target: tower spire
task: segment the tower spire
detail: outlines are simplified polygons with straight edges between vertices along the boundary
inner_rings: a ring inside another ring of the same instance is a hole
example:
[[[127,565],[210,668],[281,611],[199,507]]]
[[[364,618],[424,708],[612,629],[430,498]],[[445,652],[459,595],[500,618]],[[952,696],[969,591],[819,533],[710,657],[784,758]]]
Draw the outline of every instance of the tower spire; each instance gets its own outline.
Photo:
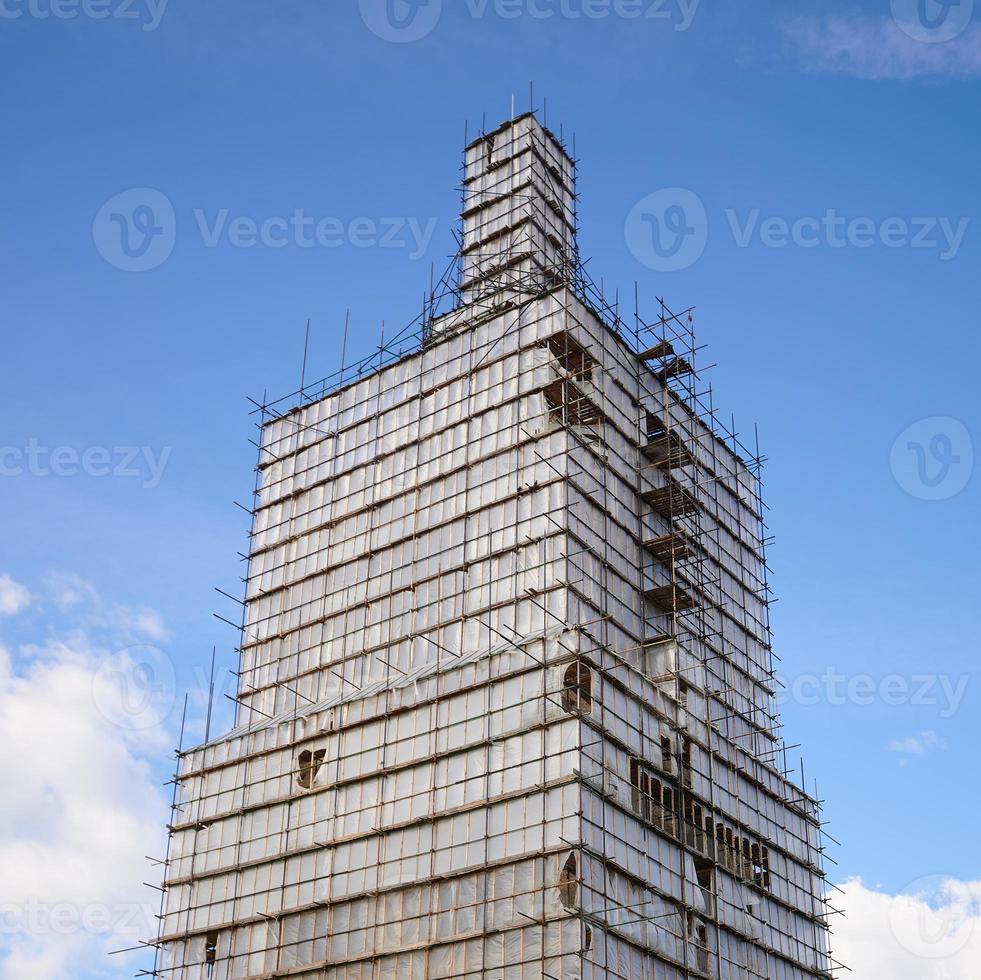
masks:
[[[465,304],[490,301],[494,306],[530,298],[561,283],[573,282],[578,259],[575,218],[575,166],[559,139],[529,111],[471,142],[465,151],[464,200],[462,216],[461,274],[460,289]]]

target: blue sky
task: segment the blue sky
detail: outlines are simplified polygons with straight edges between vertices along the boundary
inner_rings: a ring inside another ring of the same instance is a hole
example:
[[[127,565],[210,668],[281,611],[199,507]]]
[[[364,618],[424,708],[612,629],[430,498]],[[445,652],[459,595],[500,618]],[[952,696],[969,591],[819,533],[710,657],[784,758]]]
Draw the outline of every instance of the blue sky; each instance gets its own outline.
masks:
[[[981,881],[979,849],[965,844],[981,800],[973,774],[981,691],[977,661],[978,485],[972,462],[979,421],[976,372],[981,244],[977,111],[981,82],[981,17],[969,0],[945,10],[933,2],[763,2],[747,5],[671,0],[489,0],[395,8],[408,27],[392,26],[381,4],[181,0],[91,3],[0,0],[2,263],[3,378],[0,645],[9,652],[8,694],[43,696],[44,673],[70,645],[80,669],[122,646],[153,644],[175,664],[163,707],[196,690],[215,646],[221,673],[234,666],[234,634],[211,615],[237,616],[215,587],[237,595],[248,518],[232,501],[249,502],[255,454],[248,396],[282,395],[298,387],[306,319],[312,321],[308,379],[337,370],[345,311],[350,308],[352,357],[414,317],[430,275],[451,253],[463,135],[528,107],[530,82],[552,126],[577,139],[582,252],[608,291],[694,306],[717,403],[749,438],[757,421],[767,457],[777,647],[791,692],[783,708],[789,742],[805,744],[808,781],[817,777],[835,838],[833,880],[863,879],[863,895],[896,896],[923,880]],[[84,959],[37,966],[30,942],[0,936],[0,976],[98,976],[128,975]],[[111,213],[131,214],[149,200],[162,230],[142,255],[136,229],[127,256]],[[167,754],[156,736],[127,741],[127,765],[160,782]],[[31,836],[29,801],[3,818],[43,853],[62,830]],[[679,251],[651,237],[655,225],[666,235],[683,213]],[[200,736],[201,697],[191,696],[191,737]],[[161,711],[169,740],[179,724],[176,711]],[[150,795],[139,819],[150,826],[156,802]]]

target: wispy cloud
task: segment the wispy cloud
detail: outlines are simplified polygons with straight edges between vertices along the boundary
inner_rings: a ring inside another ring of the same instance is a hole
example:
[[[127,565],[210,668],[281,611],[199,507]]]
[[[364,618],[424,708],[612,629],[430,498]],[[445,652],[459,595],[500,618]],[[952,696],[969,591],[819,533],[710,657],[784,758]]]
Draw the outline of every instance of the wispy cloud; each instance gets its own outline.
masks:
[[[27,588],[14,581],[9,575],[1,575],[0,580],[0,615],[14,615],[20,612],[30,604],[31,596]]]
[[[861,78],[907,80],[929,77],[967,78],[981,75],[981,29],[973,28],[954,38],[940,43],[930,43],[914,38],[889,17],[856,16],[802,17],[785,22],[782,30],[802,69],[807,71],[835,73]]]
[[[105,630],[113,629],[119,638],[135,641],[167,642],[169,634],[158,613],[150,607],[134,607],[106,602],[92,582],[74,573],[59,573],[49,574],[46,579],[47,596],[61,612],[72,614],[84,628],[96,627]]]
[[[931,730],[900,739],[894,739],[888,743],[887,749],[892,752],[907,756],[922,758],[932,751],[947,748],[946,743],[936,732]]]

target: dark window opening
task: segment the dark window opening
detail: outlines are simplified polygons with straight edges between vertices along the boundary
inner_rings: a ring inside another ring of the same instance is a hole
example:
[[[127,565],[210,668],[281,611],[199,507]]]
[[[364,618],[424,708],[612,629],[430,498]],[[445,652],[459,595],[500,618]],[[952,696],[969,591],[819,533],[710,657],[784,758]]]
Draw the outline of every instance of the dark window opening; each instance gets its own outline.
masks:
[[[701,888],[707,891],[713,891],[714,887],[715,867],[712,861],[701,857],[695,857],[695,867],[698,883]]]
[[[682,757],[681,761],[682,771],[682,782],[685,787],[691,788],[693,783],[692,748],[691,740],[683,739],[682,744]]]
[[[588,952],[592,949],[593,937],[592,929],[588,925],[584,925],[584,936],[583,951]]]
[[[662,420],[656,416],[653,412],[646,411],[646,434],[649,439],[654,439],[666,435],[668,430]]]
[[[576,661],[567,668],[564,675],[563,698],[563,704],[564,710],[573,713],[591,714],[593,701],[592,694],[592,673],[582,662]]]
[[[576,384],[569,380],[559,379],[549,384],[542,390],[552,421],[565,426],[581,427],[598,426],[604,419],[603,413],[585,394]]]
[[[749,839],[745,838],[741,838],[738,842],[737,846],[741,857],[741,871],[743,879],[750,880],[753,878],[753,866],[751,852],[751,843]]]
[[[701,853],[708,853],[710,846],[712,834],[712,823],[711,818],[707,816],[702,806],[689,798],[685,805],[685,819],[687,824],[685,834],[686,842]]]
[[[680,802],[677,790],[654,777],[638,759],[632,758],[630,762],[631,801],[634,812],[644,820],[653,824],[674,837],[678,837],[680,823],[676,809]],[[690,805],[685,811],[690,813]]]
[[[594,367],[597,362],[582,345],[566,332],[561,332],[549,338],[548,345],[553,356],[564,370],[575,380],[592,381]]]
[[[572,911],[576,910],[578,904],[579,888],[579,881],[578,862],[575,854],[570,854],[561,871],[559,881],[559,895],[561,903],[567,910]]]
[[[211,975],[213,967],[217,960],[217,951],[219,939],[219,932],[209,932],[206,937],[205,946],[205,962],[208,967],[208,974]]]
[[[705,974],[709,973],[710,963],[709,935],[708,926],[697,919],[694,923],[693,938],[696,948],[696,954],[697,964],[699,972]]]
[[[718,842],[717,862],[745,881],[750,882],[763,889],[770,890],[772,882],[769,849],[764,845],[748,837],[738,835],[730,828],[719,822],[715,827],[715,835]],[[711,822],[707,822],[707,828],[711,826]]]
[[[769,890],[771,886],[770,857],[769,849],[763,846],[754,844],[752,850],[753,880],[760,887]]]
[[[679,705],[683,708],[687,708],[688,704],[690,687],[683,681],[679,681],[678,688],[678,699]]]
[[[676,800],[675,790],[669,786],[662,786],[662,792],[659,825],[668,833],[677,837]]]
[[[716,854],[713,842],[714,830],[714,821],[713,816],[710,812],[704,814],[702,826],[702,846],[701,848],[702,852],[716,859]]]
[[[326,756],[326,750],[317,750],[313,752],[305,750],[298,755],[298,765],[297,782],[300,787],[306,789],[312,788],[314,781],[320,770]]]
[[[701,805],[693,800],[688,799],[685,804],[685,818],[694,827],[701,829],[703,822],[703,809]]]
[[[631,770],[632,804],[634,810],[644,821],[653,822],[655,802],[654,795],[656,790],[657,796],[657,804],[659,808],[661,785],[647,771],[637,759],[631,759]]]
[[[673,771],[672,760],[672,746],[670,737],[661,735],[660,742],[662,757],[662,767],[665,772],[670,773]]]
[[[643,771],[639,762],[637,759],[631,758],[630,763],[630,776],[632,808],[639,814],[643,815],[644,802],[641,787],[641,776]]]

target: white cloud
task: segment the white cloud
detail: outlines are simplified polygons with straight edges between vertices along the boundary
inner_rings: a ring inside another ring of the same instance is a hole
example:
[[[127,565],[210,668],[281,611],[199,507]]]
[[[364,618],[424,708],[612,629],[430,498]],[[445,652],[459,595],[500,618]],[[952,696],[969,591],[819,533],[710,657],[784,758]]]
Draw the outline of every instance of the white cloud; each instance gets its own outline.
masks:
[[[909,80],[924,77],[942,77],[966,78],[981,75],[981,29],[972,29],[944,43],[926,43],[909,36],[890,17],[830,16],[801,18],[786,22],[781,29],[795,52],[803,69],[810,71],[838,73],[861,78]]]
[[[106,613],[113,617],[116,628],[132,632],[136,635],[157,642],[164,642],[169,638],[169,634],[157,612],[149,608],[143,607],[132,609],[120,606],[115,606]]]
[[[833,938],[835,959],[852,969],[849,980],[976,980],[981,956],[981,882],[969,883],[940,876],[921,880],[896,897],[870,889],[858,878],[843,885],[844,894],[835,893],[831,904],[844,910],[847,915],[833,917],[834,927]]]
[[[946,742],[934,731],[930,730],[904,738],[890,741],[887,746],[889,751],[905,755],[922,758],[932,751],[946,748]]]
[[[1,575],[0,580],[0,615],[14,615],[20,612],[28,606],[31,600],[31,595],[25,587],[16,582],[8,575]]]
[[[46,579],[46,584],[49,595],[62,611],[68,610],[86,601],[91,602],[98,602],[98,593],[93,583],[74,573],[60,572],[49,574]]]
[[[132,665],[141,659],[128,652],[110,657],[117,632],[119,615],[144,629],[163,630],[160,621],[112,605],[104,630],[73,631],[68,638],[10,652],[0,646],[0,826],[0,980],[60,980],[68,976],[132,977],[123,957],[106,958],[109,950],[132,947],[155,933],[158,896],[140,883],[160,878],[148,865],[145,855],[162,856],[167,805],[152,764],[165,757],[172,738],[156,714],[156,724],[131,723],[153,717],[153,713],[134,714],[130,686],[144,682],[142,677],[121,678],[118,665]],[[117,701],[128,713],[112,710]]]
[[[92,582],[74,573],[60,572],[48,575],[45,581],[47,596],[61,612],[76,614],[82,627],[114,631],[121,636],[161,643],[168,639],[169,635],[158,613],[147,607],[134,607],[106,602]]]

